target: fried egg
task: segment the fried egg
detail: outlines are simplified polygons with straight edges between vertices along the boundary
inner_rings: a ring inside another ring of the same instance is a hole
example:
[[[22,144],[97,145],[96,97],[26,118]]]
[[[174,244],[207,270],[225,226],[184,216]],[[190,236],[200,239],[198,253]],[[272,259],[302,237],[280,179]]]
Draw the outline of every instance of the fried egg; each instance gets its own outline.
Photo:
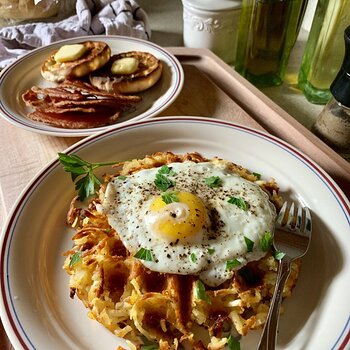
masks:
[[[110,181],[101,196],[99,210],[107,215],[109,223],[117,232],[127,250],[151,270],[163,273],[198,275],[203,282],[210,286],[217,286],[233,276],[234,270],[243,266],[253,260],[258,260],[266,254],[266,248],[262,241],[271,240],[276,216],[275,206],[270,202],[268,194],[255,183],[247,180],[230,170],[226,163],[218,161],[198,163],[190,162],[174,163],[158,168],[140,170],[132,175],[115,177]]]

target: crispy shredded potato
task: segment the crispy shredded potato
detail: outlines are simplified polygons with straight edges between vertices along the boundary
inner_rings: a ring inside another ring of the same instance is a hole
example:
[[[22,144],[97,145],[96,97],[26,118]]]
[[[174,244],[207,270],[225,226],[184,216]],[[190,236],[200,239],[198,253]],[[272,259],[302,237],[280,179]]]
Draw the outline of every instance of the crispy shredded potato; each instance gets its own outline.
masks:
[[[107,217],[97,211],[96,206],[100,201],[96,198],[92,199],[86,209],[77,207],[77,198],[73,198],[67,217],[67,223],[76,230],[73,239],[74,247],[65,253],[66,257],[64,268],[70,276],[70,294],[72,298],[76,295],[89,310],[89,317],[98,321],[117,336],[126,339],[131,349],[140,349],[143,344],[156,343],[161,350],[178,349],[181,345],[196,349],[220,350],[224,348],[230,334],[234,336],[245,336],[249,330],[262,328],[266,319],[276,280],[278,263],[270,252],[261,260],[251,262],[237,271],[232,279],[214,288],[207,287],[206,292],[210,299],[211,303],[198,298],[195,292],[196,276],[167,274],[150,271],[141,264],[139,260],[130,255],[119,238],[117,233],[108,223]],[[131,174],[142,169],[157,167],[170,163],[187,161],[198,162],[209,161],[197,153],[191,153],[181,156],[168,152],[154,154],[143,159],[126,162],[117,168],[115,175],[106,175],[102,191],[109,180],[115,176]],[[261,181],[256,174],[232,163],[228,163],[232,171],[247,179],[258,183],[268,194],[278,210],[281,206],[281,199],[278,193],[279,189],[275,181]],[[283,293],[285,297],[289,297],[298,277],[301,261],[293,262],[292,271]],[[206,342],[196,336],[198,326],[204,330],[207,338]],[[225,162],[214,157],[213,162]]]

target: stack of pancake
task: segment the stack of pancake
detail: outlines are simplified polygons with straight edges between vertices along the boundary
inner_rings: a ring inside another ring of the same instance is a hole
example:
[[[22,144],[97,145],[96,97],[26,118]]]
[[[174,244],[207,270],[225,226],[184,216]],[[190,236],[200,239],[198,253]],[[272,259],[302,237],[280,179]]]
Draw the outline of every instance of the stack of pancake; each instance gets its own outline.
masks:
[[[98,41],[87,41],[77,44],[65,45],[50,54],[41,67],[41,74],[44,79],[56,84],[49,88],[34,86],[25,92],[22,97],[26,105],[34,110],[28,113],[27,117],[33,120],[64,128],[92,128],[111,124],[115,122],[122,112],[133,108],[142,100],[141,96],[133,94],[146,90],[151,87],[160,79],[162,70],[162,63],[150,53],[134,51],[111,56],[111,49],[106,43]]]

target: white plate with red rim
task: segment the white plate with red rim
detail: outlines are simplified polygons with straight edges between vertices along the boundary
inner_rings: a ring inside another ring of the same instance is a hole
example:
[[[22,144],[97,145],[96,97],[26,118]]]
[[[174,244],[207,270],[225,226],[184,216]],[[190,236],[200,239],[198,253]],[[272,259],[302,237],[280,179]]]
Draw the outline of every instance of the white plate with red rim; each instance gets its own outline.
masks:
[[[166,108],[177,98],[183,87],[184,77],[182,66],[175,56],[163,48],[151,42],[132,37],[95,35],[80,37],[56,42],[47,46],[36,49],[15,61],[0,73],[0,114],[4,119],[17,126],[27,130],[53,136],[74,137],[87,136],[106,129],[120,126],[133,121],[150,118],[157,115]],[[163,65],[163,70],[161,78],[153,87],[139,94],[142,98],[141,102],[136,105],[135,109],[123,113],[113,125],[87,129],[75,129],[61,128],[30,120],[26,116],[32,109],[26,106],[21,97],[24,92],[33,86],[50,87],[57,85],[43,79],[40,72],[41,65],[51,52],[64,45],[82,42],[90,40],[103,41],[109,45],[113,54],[130,51],[140,51],[149,52],[162,61]]]
[[[281,318],[277,349],[299,350],[332,349],[336,350],[350,349],[350,300],[349,296],[350,274],[350,203],[342,191],[320,166],[289,144],[271,135],[237,124],[200,117],[168,117],[135,122],[91,136],[70,147],[66,152],[70,154],[74,153],[91,162],[107,162],[144,156],[157,151],[172,151],[178,154],[196,150],[207,157],[218,156],[232,161],[262,175],[262,179],[274,177],[279,184],[283,198],[297,200],[311,209],[313,218],[313,236],[309,251],[303,259],[300,277],[292,296],[284,304],[284,314]],[[126,345],[97,322],[87,318],[87,311],[79,300],[69,299],[68,276],[62,268],[64,259],[62,253],[71,247],[72,231],[65,226],[65,218],[74,190],[69,174],[64,172],[58,160],[54,159],[26,187],[12,209],[2,233],[0,264],[0,283],[1,289],[0,316],[9,337],[15,349],[69,349],[114,350],[119,345]],[[241,350],[248,350],[256,348],[261,331],[251,331],[241,342]],[[109,169],[103,168],[100,175]]]

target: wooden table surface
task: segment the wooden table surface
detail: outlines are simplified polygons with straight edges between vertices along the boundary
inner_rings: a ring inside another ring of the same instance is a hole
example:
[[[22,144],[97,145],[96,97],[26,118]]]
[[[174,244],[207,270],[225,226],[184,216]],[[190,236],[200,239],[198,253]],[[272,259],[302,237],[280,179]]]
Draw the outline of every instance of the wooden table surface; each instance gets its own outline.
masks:
[[[283,115],[283,119],[270,121],[262,113],[267,110],[272,117],[284,114],[281,110],[265,97],[258,93],[234,74],[229,73],[230,68],[219,61],[212,55],[205,51],[176,48],[170,49],[178,56],[183,65],[185,76],[185,82],[183,90],[177,99],[171,106],[161,113],[161,116],[179,115],[198,116],[210,116],[214,118],[224,119],[258,129],[273,132],[273,124],[277,122],[280,132],[279,136],[286,136],[287,141],[300,140],[304,142],[311,142],[316,148],[310,147],[311,156],[321,159],[325,168],[334,169],[345,191],[349,183],[350,170],[334,152],[323,145],[319,140],[315,139],[296,122],[290,120],[288,116]],[[2,228],[14,203],[30,179],[46,164],[69,146],[77,142],[81,138],[70,138],[54,137],[27,131],[0,119],[0,134],[1,146],[0,169],[0,221]],[[9,342],[3,329],[0,329],[0,349],[6,350],[13,349]],[[251,95],[245,98],[250,90]]]

